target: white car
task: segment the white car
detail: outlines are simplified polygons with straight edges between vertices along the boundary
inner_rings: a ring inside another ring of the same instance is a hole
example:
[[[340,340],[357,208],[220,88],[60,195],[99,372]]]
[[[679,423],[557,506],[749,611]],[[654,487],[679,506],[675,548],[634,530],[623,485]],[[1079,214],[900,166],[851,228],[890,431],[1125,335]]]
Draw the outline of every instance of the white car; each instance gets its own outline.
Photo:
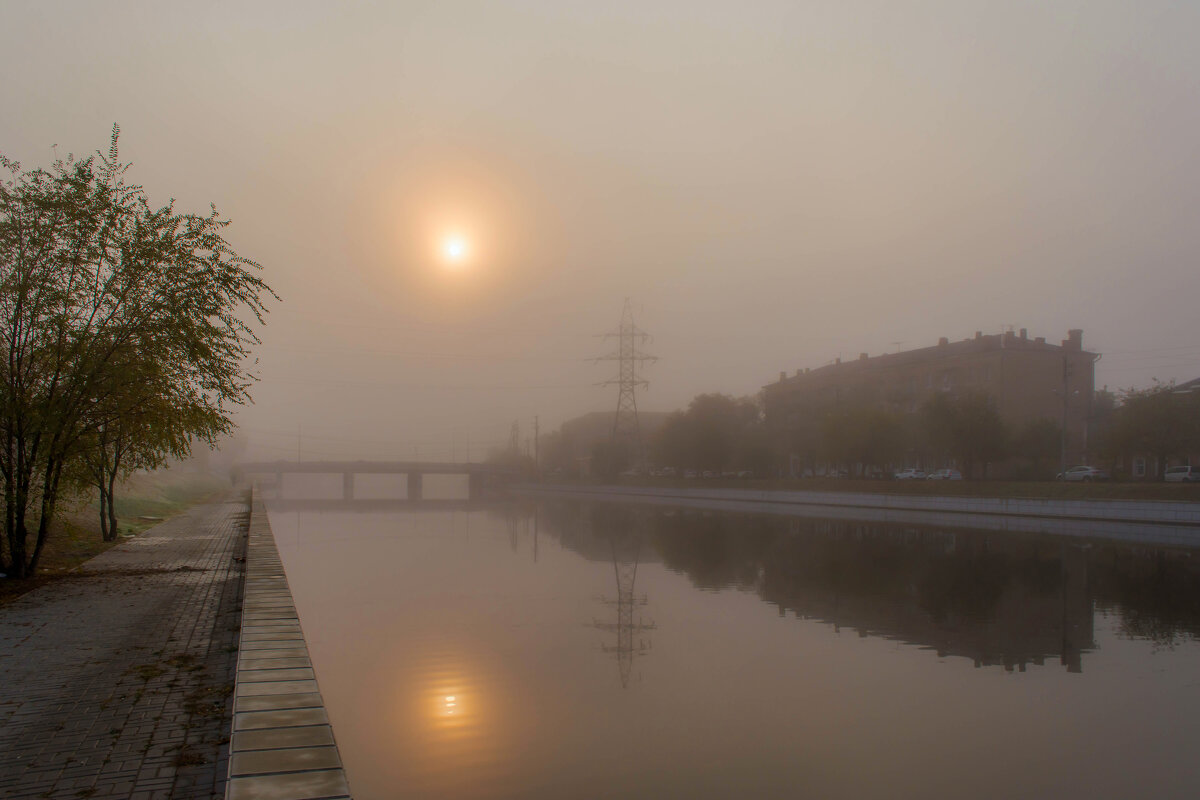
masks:
[[[1165,482],[1200,482],[1200,467],[1194,466],[1176,466],[1167,468],[1163,478]]]
[[[958,470],[946,468],[937,470],[931,473],[927,476],[927,480],[946,480],[959,481],[963,480],[963,476]]]
[[[916,480],[923,479],[927,476],[923,470],[916,468],[908,468],[896,472],[892,475],[894,480]]]
[[[1069,482],[1086,482],[1108,480],[1110,477],[1109,473],[1103,469],[1091,466],[1081,465],[1068,468],[1065,473],[1059,473],[1056,477],[1057,480],[1061,480]]]

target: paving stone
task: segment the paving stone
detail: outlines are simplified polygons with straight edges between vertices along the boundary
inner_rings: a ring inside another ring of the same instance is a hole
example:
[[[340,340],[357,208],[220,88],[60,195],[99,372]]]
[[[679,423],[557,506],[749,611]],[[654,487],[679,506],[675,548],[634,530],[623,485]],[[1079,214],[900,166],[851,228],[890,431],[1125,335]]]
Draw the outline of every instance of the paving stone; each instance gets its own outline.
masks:
[[[313,692],[317,692],[317,685],[315,680],[296,680],[292,681],[276,681],[240,683],[236,691],[238,697],[246,696]]]
[[[312,667],[309,659],[304,657],[280,658],[272,658],[244,657],[239,660],[238,666],[240,671],[263,669],[261,670],[279,669]]]
[[[244,654],[254,653],[254,657],[264,656],[277,657],[303,657],[307,658],[308,654],[303,640],[281,643],[277,642],[267,643],[241,643],[240,647]]]
[[[248,509],[244,501],[201,505],[105,552],[72,575],[46,584],[0,608],[0,775],[0,797],[187,798],[222,798],[227,784],[233,684],[238,653]]]
[[[324,708],[308,708],[306,709],[269,710],[235,713],[233,730],[237,731],[273,728],[282,728],[323,724],[328,724],[329,720]]]
[[[237,777],[231,780],[229,785],[228,800],[310,800],[348,796],[349,790],[343,771],[338,769],[271,776]]]
[[[308,693],[250,696],[238,697],[235,701],[234,712],[250,711],[275,710],[302,708],[323,707],[323,701],[321,696],[318,692]]]
[[[232,738],[232,751],[237,752],[255,750],[277,749],[297,747],[332,746],[334,742],[331,728],[327,725],[235,732]]]
[[[230,766],[231,776],[240,776],[273,773],[280,773],[304,770],[320,770],[340,768],[341,764],[337,749],[333,747],[317,747],[267,751],[253,751],[237,753],[232,756]]]
[[[288,630],[271,630],[257,629],[248,627],[243,630],[243,639],[248,642],[294,641],[303,641],[303,637],[298,629]]]
[[[238,670],[238,682],[254,682],[296,680],[300,679],[313,680],[314,674],[312,668],[284,668],[280,669],[266,669]]]

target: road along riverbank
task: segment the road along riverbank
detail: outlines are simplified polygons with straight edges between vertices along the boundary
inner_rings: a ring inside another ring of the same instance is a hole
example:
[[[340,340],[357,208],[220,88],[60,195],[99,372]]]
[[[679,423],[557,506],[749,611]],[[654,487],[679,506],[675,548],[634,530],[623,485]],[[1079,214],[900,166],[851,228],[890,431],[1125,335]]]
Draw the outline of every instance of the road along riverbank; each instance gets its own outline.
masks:
[[[290,589],[263,503],[259,500],[252,503],[246,558],[246,577],[236,681],[227,798],[233,800],[324,798],[350,798],[350,791],[309,656]]]
[[[608,485],[522,484],[511,487],[515,493],[532,496],[551,496],[713,508],[721,510],[758,512],[903,523],[966,527],[1106,539],[1175,546],[1200,546],[1200,503],[1129,500],[1077,500],[1026,498],[953,497],[872,493],[705,488],[638,487]]]

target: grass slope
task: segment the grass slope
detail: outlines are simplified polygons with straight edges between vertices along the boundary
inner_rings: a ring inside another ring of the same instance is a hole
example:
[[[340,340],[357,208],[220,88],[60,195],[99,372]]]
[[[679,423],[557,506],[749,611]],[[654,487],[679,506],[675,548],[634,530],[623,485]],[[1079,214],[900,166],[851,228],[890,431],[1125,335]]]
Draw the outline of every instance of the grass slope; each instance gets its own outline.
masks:
[[[120,542],[186,510],[193,505],[219,498],[231,489],[228,480],[215,476],[176,469],[136,475],[116,490],[119,537],[116,542],[104,542],[101,538],[97,497],[80,497],[65,505],[53,523],[35,577],[22,581],[0,580],[0,605],[45,583],[69,573],[85,562]]]

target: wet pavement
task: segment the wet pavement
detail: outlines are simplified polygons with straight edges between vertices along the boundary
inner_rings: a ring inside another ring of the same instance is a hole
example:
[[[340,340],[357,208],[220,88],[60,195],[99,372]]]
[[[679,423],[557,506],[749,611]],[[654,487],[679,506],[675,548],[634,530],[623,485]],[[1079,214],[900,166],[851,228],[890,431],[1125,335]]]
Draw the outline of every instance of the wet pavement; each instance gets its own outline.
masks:
[[[209,798],[224,797],[241,606],[248,506],[245,502],[233,500],[198,506],[119,545],[87,563],[78,573],[41,587],[0,608],[0,796],[7,798]]]

